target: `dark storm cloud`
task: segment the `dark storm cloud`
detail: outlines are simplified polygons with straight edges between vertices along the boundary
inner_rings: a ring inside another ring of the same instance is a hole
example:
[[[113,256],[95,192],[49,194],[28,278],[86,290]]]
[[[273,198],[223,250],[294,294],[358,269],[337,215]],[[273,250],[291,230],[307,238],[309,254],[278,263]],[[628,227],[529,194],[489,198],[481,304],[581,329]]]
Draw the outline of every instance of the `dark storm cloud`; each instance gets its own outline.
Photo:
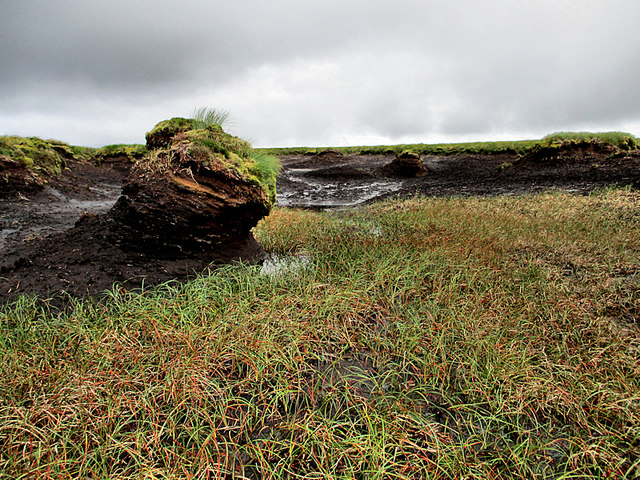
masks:
[[[151,7],[145,15],[144,9],[129,7],[129,3],[103,2],[31,2],[17,2],[10,11],[2,16],[3,48],[0,52],[0,62],[8,67],[2,83],[29,80],[59,81],[82,81],[112,87],[119,87],[134,84],[151,85],[179,79],[184,76],[195,55],[192,44],[194,40],[188,32],[184,33],[167,22],[171,12],[165,12],[168,16],[157,16]]]
[[[516,135],[579,128],[609,129],[640,124],[640,35],[637,29],[640,3],[633,0],[533,1],[408,1],[364,0],[198,1],[104,0],[100,2],[4,0],[0,6],[0,133],[62,135],[70,141],[98,144],[106,141],[105,124],[113,136],[122,135],[121,141],[140,141],[144,132],[163,117],[187,113],[195,106],[207,104],[231,109],[239,130],[259,144],[313,144],[337,142],[421,140],[503,134]]]
[[[203,69],[223,80],[249,65],[280,60],[297,55],[306,56],[322,51],[348,46],[349,38],[357,38],[370,26],[359,17],[367,13],[367,2],[354,2],[346,7],[338,2],[313,2],[197,1],[170,2],[162,1],[117,1],[85,2],[38,0],[22,1],[4,0],[0,20],[3,47],[0,51],[0,62],[8,67],[2,78],[4,83],[32,75],[59,80],[82,78],[98,84],[115,85],[132,83],[155,84],[198,75]]]

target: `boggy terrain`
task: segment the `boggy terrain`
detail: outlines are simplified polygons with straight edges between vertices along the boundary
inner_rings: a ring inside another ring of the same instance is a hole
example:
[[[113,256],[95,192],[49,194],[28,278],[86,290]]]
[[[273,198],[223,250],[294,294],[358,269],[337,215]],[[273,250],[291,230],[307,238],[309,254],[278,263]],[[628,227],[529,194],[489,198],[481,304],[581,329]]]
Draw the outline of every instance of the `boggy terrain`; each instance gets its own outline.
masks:
[[[217,259],[214,251],[192,249],[188,255],[166,255],[162,257],[145,255],[144,245],[123,257],[121,248],[108,249],[99,238],[110,235],[111,224],[97,215],[109,211],[118,199],[128,169],[123,164],[100,168],[84,162],[70,162],[64,172],[52,178],[42,190],[7,190],[0,197],[0,301],[8,301],[23,292],[48,295],[56,291],[65,291],[74,295],[97,294],[119,281],[129,288],[153,284],[201,271],[211,263],[228,261],[228,257]],[[512,153],[422,156],[423,172],[408,176],[390,168],[395,154],[364,155],[343,153],[331,150],[315,154],[281,155],[283,168],[277,183],[278,206],[319,209],[357,206],[390,197],[476,195],[508,195],[534,193],[550,189],[584,193],[610,185],[628,185],[640,189],[640,152],[619,150],[615,147],[596,143],[572,143],[559,148],[538,148],[523,156]],[[238,247],[247,249],[244,256],[260,259],[258,248],[253,244]]]
[[[630,185],[636,188],[640,187],[640,151],[621,151],[612,146],[595,143],[578,143],[556,148],[538,148],[523,156],[514,153],[437,155],[422,155],[424,171],[416,176],[397,175],[388,168],[394,159],[394,154],[365,155],[343,154],[338,151],[330,151],[312,155],[291,155],[281,157],[284,168],[278,180],[278,205],[290,207],[321,209],[335,207],[346,207],[369,203],[392,197],[431,196],[514,195],[536,193],[551,189],[580,193],[587,193],[601,187],[612,185]]]
[[[21,293],[35,293],[44,297],[53,292],[64,292],[76,296],[99,293],[119,281],[128,287],[153,284],[203,271],[212,263],[227,264],[238,260],[253,263],[262,261],[265,253],[250,231],[266,215],[274,204],[277,159],[253,150],[247,142],[224,132],[218,124],[176,117],[159,123],[146,134],[148,153],[126,171],[101,169],[65,158],[65,165],[71,165],[67,173],[56,178],[40,192],[32,182],[22,182],[19,167],[8,172],[12,180],[8,185],[25,185],[24,191],[6,188],[3,224],[5,244],[0,265],[0,287],[3,297],[12,298]],[[10,151],[9,164],[22,166],[22,172],[29,174],[28,161]],[[28,209],[37,218],[25,217],[24,203],[38,206]],[[101,188],[103,173],[107,175],[107,189]],[[47,229],[59,232],[42,238]]]

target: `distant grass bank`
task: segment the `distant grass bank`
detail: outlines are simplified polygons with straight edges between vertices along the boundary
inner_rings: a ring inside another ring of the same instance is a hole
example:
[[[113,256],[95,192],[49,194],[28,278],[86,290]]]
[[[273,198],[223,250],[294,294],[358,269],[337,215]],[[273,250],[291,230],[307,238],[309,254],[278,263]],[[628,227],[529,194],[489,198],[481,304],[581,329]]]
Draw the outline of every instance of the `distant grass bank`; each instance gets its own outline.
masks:
[[[27,298],[0,309],[0,478],[377,478],[381,479],[450,478],[636,478],[640,470],[640,245],[640,196],[635,190],[617,189],[582,197],[556,193],[525,197],[422,199],[387,202],[341,213],[275,209],[254,231],[269,253],[310,259],[273,275],[262,274],[259,267],[229,266],[185,284],[172,283],[140,293],[115,289],[100,303],[77,301],[62,314]]]
[[[563,142],[598,142],[614,145],[623,150],[640,149],[640,139],[623,132],[606,132],[602,133],[580,132],[560,132],[548,135],[538,140],[457,143],[447,144],[407,144],[374,146],[259,148],[251,150],[260,171],[273,164],[273,160],[265,161],[269,155],[276,156],[291,154],[313,154],[328,150],[337,150],[347,154],[391,154],[396,155],[404,151],[410,151],[424,155],[496,154],[507,153],[522,155],[536,148],[557,145]],[[34,137],[0,136],[0,188],[2,187],[3,171],[8,169],[14,162],[27,168],[46,181],[47,177],[60,173],[66,167],[69,160],[93,162],[99,165],[114,159],[125,159],[132,163],[142,158],[149,153],[145,145],[137,144],[121,144],[109,145],[99,148],[74,146],[55,140],[44,140]],[[209,124],[222,124],[228,120],[229,114],[224,111],[218,112],[207,108],[194,111],[196,119],[192,121],[201,126]]]
[[[274,155],[297,154],[309,154],[318,153],[327,150],[336,150],[346,154],[398,154],[404,151],[410,151],[424,155],[494,154],[503,153],[524,154],[533,149],[540,146],[548,146],[564,142],[589,142],[594,141],[613,145],[624,150],[640,148],[640,140],[632,135],[624,132],[605,132],[601,133],[581,132],[558,132],[544,137],[538,140],[482,142],[427,144],[404,144],[385,146],[317,147],[265,148],[261,150]]]

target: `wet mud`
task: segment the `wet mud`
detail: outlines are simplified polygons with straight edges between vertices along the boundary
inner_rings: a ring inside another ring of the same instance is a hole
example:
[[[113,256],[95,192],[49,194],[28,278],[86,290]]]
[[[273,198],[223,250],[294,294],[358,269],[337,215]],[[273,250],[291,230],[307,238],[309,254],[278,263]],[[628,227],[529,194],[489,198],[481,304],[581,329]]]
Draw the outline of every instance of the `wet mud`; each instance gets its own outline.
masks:
[[[71,163],[69,169],[59,176],[52,178],[42,190],[12,191],[0,196],[0,255],[25,243],[31,242],[71,228],[84,213],[100,214],[105,212],[114,205],[121,192],[122,184],[128,172],[127,166],[123,165],[118,168],[99,168],[91,164]]]
[[[109,226],[99,214],[108,211],[116,202],[127,174],[127,165],[101,167],[73,162],[65,172],[53,179],[40,191],[0,191],[0,303],[15,298],[17,293],[28,292],[45,296],[58,291],[65,291],[74,295],[97,294],[116,281],[130,288],[185,277],[185,272],[197,273],[216,260],[216,251],[202,251],[196,256],[175,255],[150,260],[142,251],[123,253],[119,248],[105,249],[95,236],[109,235]],[[627,186],[640,189],[640,152],[622,152],[587,148],[521,157],[513,154],[440,156],[423,156],[424,173],[417,177],[404,177],[391,173],[388,167],[394,155],[343,155],[338,152],[328,152],[317,155],[290,155],[281,157],[283,170],[278,180],[278,207],[318,209],[351,208],[388,198],[405,198],[417,195],[433,196],[510,195],[529,194],[554,189],[582,194],[607,186]],[[252,244],[237,247],[251,253],[259,247]],[[73,249],[74,262],[68,263],[69,249]]]
[[[415,177],[404,177],[391,174],[387,167],[393,161],[394,155],[350,155],[318,156],[296,155],[282,157],[284,169],[278,181],[278,205],[286,207],[319,209],[356,206],[374,202],[387,198],[403,198],[415,196],[486,196],[531,194],[553,189],[582,194],[607,186],[628,185],[640,188],[640,152],[583,151],[576,148],[556,157],[529,158],[507,153],[486,155],[422,156],[425,173]]]

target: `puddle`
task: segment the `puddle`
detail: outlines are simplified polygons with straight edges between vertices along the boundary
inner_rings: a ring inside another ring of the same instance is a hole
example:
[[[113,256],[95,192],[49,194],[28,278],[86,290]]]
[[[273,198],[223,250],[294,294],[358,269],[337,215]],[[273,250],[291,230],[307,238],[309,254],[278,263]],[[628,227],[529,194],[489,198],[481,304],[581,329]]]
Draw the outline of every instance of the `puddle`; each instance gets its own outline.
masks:
[[[380,197],[386,196],[402,189],[405,182],[401,179],[392,179],[382,178],[370,173],[388,160],[367,157],[364,161],[319,162],[309,166],[307,158],[297,164],[287,164],[282,172],[277,184],[278,194],[276,205],[284,207],[324,209],[353,207]]]
[[[70,209],[85,210],[89,211],[93,213],[100,213],[104,212],[108,210],[115,204],[116,200],[111,199],[105,200],[99,200],[83,201],[72,199],[68,202]]]
[[[55,188],[48,186],[28,201],[21,204],[19,208],[13,208],[3,215],[0,224],[0,250],[10,249],[24,241],[32,238],[45,237],[71,228],[84,213],[101,214],[107,212],[115,203],[119,197],[120,187],[117,185],[91,188],[95,196],[89,199],[80,199],[69,196]]]
[[[311,257],[302,254],[298,255],[291,255],[269,254],[264,261],[260,273],[262,275],[274,276],[289,273],[296,273],[311,263]]]
[[[55,198],[47,204],[47,211],[54,213],[65,213],[78,212],[103,213],[110,209],[115,203],[119,195],[120,188],[103,188],[89,187],[91,191],[100,195],[105,198],[86,200],[80,200],[66,196],[54,188],[48,187],[44,190]]]
[[[298,188],[293,191],[279,194],[276,205],[286,207],[317,208],[325,208],[348,207],[356,206],[372,199],[398,191],[402,188],[403,183],[399,181],[357,183],[353,182],[337,183],[322,183],[289,177],[289,180],[298,184]]]
[[[48,193],[61,200],[65,200],[68,198],[54,188],[50,187],[45,187],[45,189],[44,191]]]

